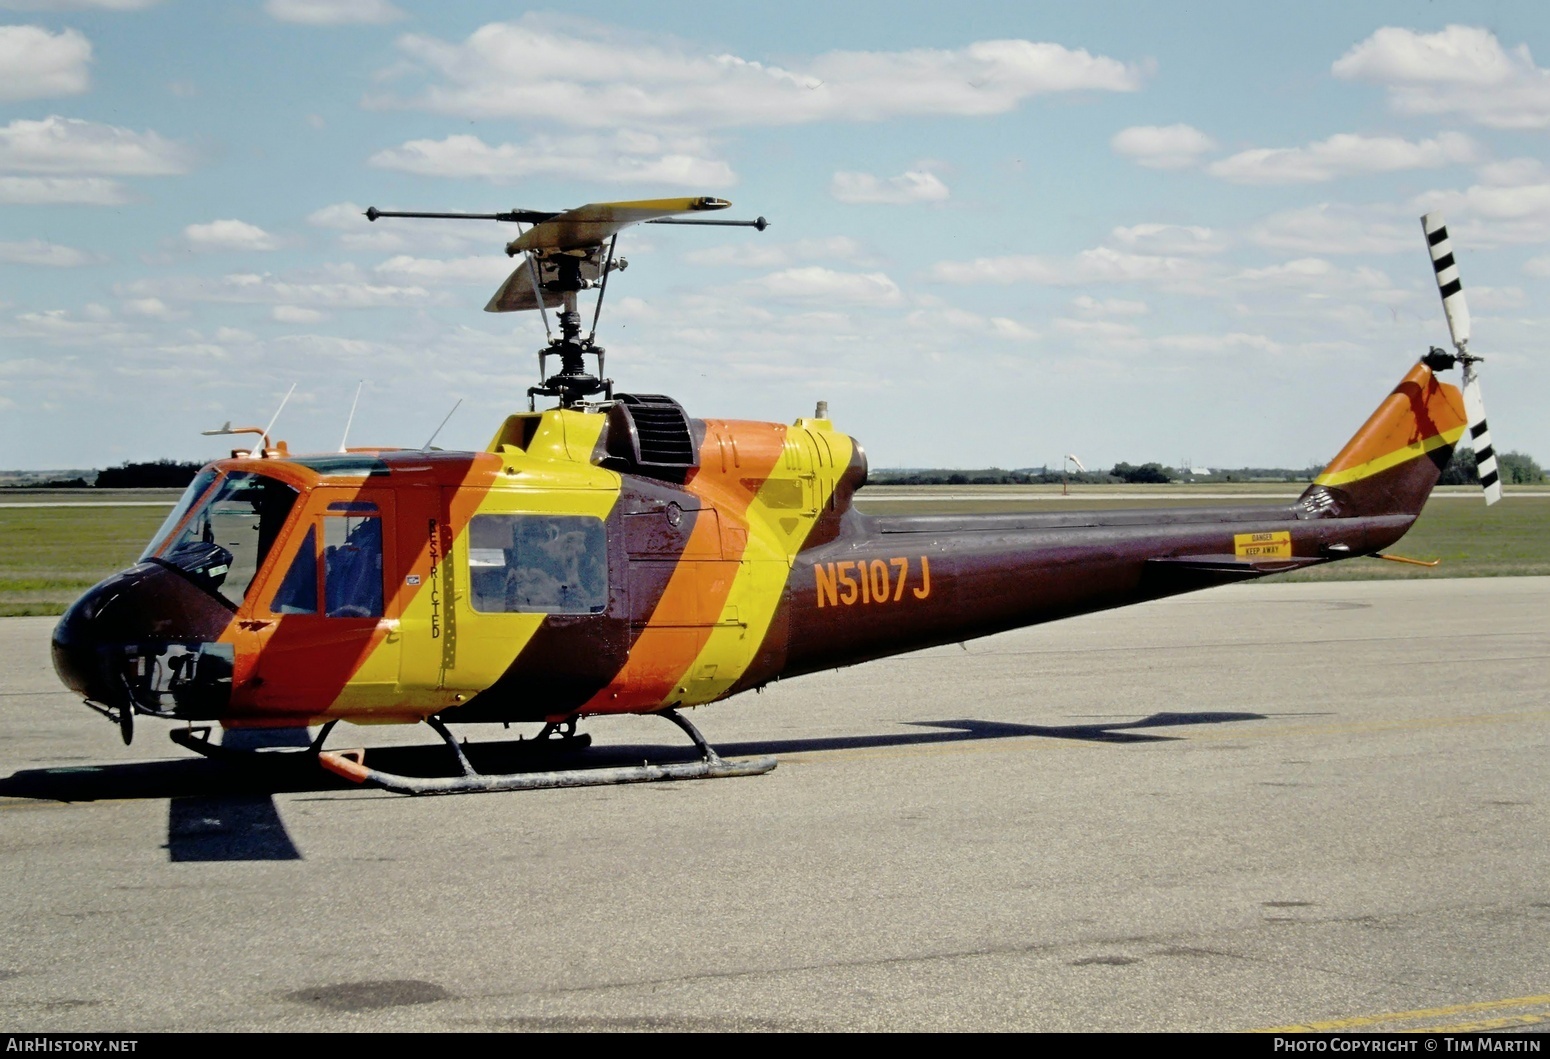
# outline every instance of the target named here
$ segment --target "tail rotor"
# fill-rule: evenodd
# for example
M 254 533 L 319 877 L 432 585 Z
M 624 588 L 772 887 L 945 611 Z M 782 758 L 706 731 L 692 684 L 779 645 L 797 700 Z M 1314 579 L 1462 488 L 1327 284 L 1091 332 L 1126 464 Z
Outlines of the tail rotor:
M 1470 438 L 1475 454 L 1480 479 L 1488 506 L 1495 503 L 1502 497 L 1500 476 L 1485 414 L 1477 366 L 1484 359 L 1469 353 L 1470 318 L 1446 224 L 1441 212 L 1432 212 L 1421 218 L 1451 337 L 1457 354 L 1450 355 L 1434 347 L 1423 360 L 1435 371 L 1460 364 L 1463 377 L 1463 394 Z

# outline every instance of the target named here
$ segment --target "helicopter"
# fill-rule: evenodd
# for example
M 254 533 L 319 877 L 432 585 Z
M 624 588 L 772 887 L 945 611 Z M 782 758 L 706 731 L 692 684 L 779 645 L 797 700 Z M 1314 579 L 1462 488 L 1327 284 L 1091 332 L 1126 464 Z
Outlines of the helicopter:
M 505 252 L 521 260 L 485 308 L 491 312 L 539 311 L 549 336 L 525 410 L 508 415 L 481 452 L 379 447 L 294 455 L 264 427 L 221 428 L 258 439 L 201 470 L 134 565 L 91 588 L 63 615 L 52 635 L 53 662 L 63 683 L 132 738 L 137 717 L 183 722 L 169 733 L 180 746 L 215 758 L 243 753 L 211 739 L 211 729 L 321 728 L 303 753 L 345 779 L 414 795 L 758 775 L 777 766 L 774 757 L 724 760 L 681 712 L 795 676 L 1120 606 L 1366 555 L 1407 561 L 1383 552 L 1409 530 L 1464 433 L 1471 435 L 1488 504 L 1501 496 L 1452 243 L 1440 213 L 1421 219 L 1455 352 L 1431 347 L 1293 504 L 969 515 L 873 516 L 853 507 L 869 473 L 863 446 L 835 427 L 824 404 L 790 424 L 693 417 L 671 396 L 614 391 L 595 332 L 623 228 L 643 223 L 768 225 L 708 217 L 731 203 L 702 197 L 590 204 L 559 212 L 524 210 L 478 215 L 365 211 L 369 223 L 385 218 L 485 218 L 520 226 Z M 481 773 L 448 726 L 537 723 L 539 749 L 585 749 L 585 717 L 652 714 L 674 722 L 699 748 L 697 760 Z M 429 725 L 450 749 L 456 768 L 441 776 L 404 775 L 368 765 L 366 749 L 327 750 L 324 743 L 337 722 Z M 598 290 L 590 334 L 582 336 L 578 294 Z M 1460 366 L 1463 392 L 1437 375 Z

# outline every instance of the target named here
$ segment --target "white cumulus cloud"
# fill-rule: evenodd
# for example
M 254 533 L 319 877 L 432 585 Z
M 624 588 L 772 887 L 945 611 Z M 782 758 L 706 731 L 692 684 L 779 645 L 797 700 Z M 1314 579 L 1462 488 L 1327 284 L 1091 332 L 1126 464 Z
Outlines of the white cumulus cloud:
M 773 297 L 795 299 L 817 299 L 829 304 L 845 304 L 867 306 L 892 306 L 902 303 L 903 296 L 896 283 L 884 273 L 865 273 L 843 272 L 818 266 L 805 266 L 778 271 L 751 282 L 756 290 Z
M 860 244 L 850 237 L 833 236 L 785 243 L 771 243 L 760 239 L 693 250 L 684 255 L 684 261 L 698 266 L 779 269 L 801 262 L 819 260 L 853 262 L 861 262 L 866 256 Z
M 291 305 L 276 305 L 271 310 L 271 318 L 280 323 L 291 324 L 310 324 L 319 322 L 327 318 L 327 314 L 319 310 Z
M 1506 244 L 1529 244 L 1550 241 L 1550 180 L 1523 184 L 1490 184 L 1482 182 L 1463 189 L 1447 189 L 1428 192 L 1412 200 L 1411 208 L 1421 213 L 1442 210 L 1448 219 L 1456 250 L 1462 246 L 1474 249 Z
M 0 129 L 0 168 L 14 172 L 63 174 L 164 175 L 185 173 L 194 162 L 193 151 L 154 132 L 140 132 L 85 120 L 51 116 L 41 120 L 17 119 Z
M 1129 251 L 1157 255 L 1198 255 L 1215 254 L 1225 249 L 1225 240 L 1208 227 L 1150 223 L 1132 226 L 1114 228 L 1111 234 L 1113 241 Z
M 89 88 L 88 66 L 92 58 L 91 43 L 76 30 L 66 29 L 56 34 L 37 25 L 0 26 L 0 100 L 20 100 L 80 94 Z
M 1260 246 L 1306 254 L 1379 254 L 1412 251 L 1419 253 L 1423 244 L 1419 222 L 1401 223 L 1391 216 L 1391 211 L 1328 203 L 1319 203 L 1270 215 L 1251 227 L 1248 233 L 1249 240 Z
M 384 24 L 406 18 L 405 13 L 387 0 L 266 0 L 264 10 L 272 17 L 280 21 L 313 25 Z
M 1184 123 L 1165 126 L 1136 126 L 1123 129 L 1111 138 L 1111 150 L 1145 167 L 1163 169 L 1176 169 L 1187 168 L 1197 164 L 1201 157 L 1216 147 L 1215 141 L 1199 130 Z
M 274 236 L 257 226 L 235 219 L 223 219 L 207 223 L 187 225 L 183 233 L 184 241 L 193 249 L 200 251 L 264 251 L 276 249 L 279 244 Z
M 468 284 L 493 288 L 502 283 L 517 265 L 511 260 L 495 253 L 454 259 L 432 259 L 415 257 L 408 255 L 397 255 L 375 266 L 374 272 L 397 282 L 426 284 L 432 286 L 448 284 Z
M 1301 148 L 1260 148 L 1247 150 L 1208 165 L 1210 174 L 1233 183 L 1263 185 L 1325 182 L 1343 176 L 1414 169 L 1435 168 L 1474 161 L 1480 153 L 1473 140 L 1458 132 L 1445 132 L 1432 139 L 1414 142 L 1397 137 L 1369 137 L 1356 134 L 1339 134 Z
M 406 105 L 463 116 L 538 119 L 597 127 L 718 127 L 797 124 L 827 120 L 868 121 L 907 115 L 981 115 L 1007 112 L 1032 95 L 1082 90 L 1134 91 L 1146 73 L 1141 67 L 1057 44 L 1022 40 L 983 40 L 958 49 L 926 48 L 892 52 L 832 51 L 786 67 L 728 54 L 697 54 L 681 43 L 550 16 L 527 15 L 519 20 L 482 26 L 460 43 L 418 34 L 404 35 L 398 46 L 432 81 L 409 99 L 378 98 L 378 105 Z
M 174 311 L 159 298 L 149 298 L 127 299 L 122 302 L 123 311 L 129 315 L 164 320 L 171 320 L 179 318 L 187 314 Z
M 1187 282 L 1199 278 L 1203 271 L 1201 263 L 1183 257 L 1125 253 L 1104 246 L 1084 251 L 1067 260 L 1034 255 L 1019 255 L 980 258 L 965 262 L 944 261 L 934 264 L 931 274 L 938 281 L 959 284 L 1008 284 L 1024 282 L 1052 286 L 1068 286 L 1095 283 L 1150 282 L 1170 283 Z
M 1321 258 L 1307 257 L 1260 268 L 1243 269 L 1227 281 L 1230 287 L 1252 292 L 1292 293 L 1317 299 L 1348 300 L 1354 298 L 1388 304 L 1409 300 L 1414 292 L 1399 289 L 1383 271 L 1366 266 L 1343 268 Z
M 125 298 L 162 298 L 183 301 L 270 304 L 332 309 L 394 308 L 412 304 L 423 304 L 431 300 L 431 293 L 423 286 L 404 286 L 370 281 L 354 269 L 339 269 L 337 275 L 288 279 L 260 273 L 232 273 L 214 279 L 194 276 L 166 277 L 132 281 L 115 288 L 116 293 Z
M 71 247 L 51 243 L 37 239 L 15 242 L 0 242 L 0 261 L 17 264 L 57 267 L 75 267 L 96 263 L 101 259 L 84 251 Z
M 489 145 L 475 135 L 459 134 L 440 140 L 415 140 L 371 156 L 369 164 L 381 168 L 437 177 L 473 177 L 506 184 L 534 176 L 560 176 L 568 179 L 635 184 L 661 184 L 702 188 L 724 188 L 737 182 L 729 164 L 711 156 L 704 140 L 622 132 L 615 134 L 560 137 L 536 136 L 521 144 Z
M 349 201 L 326 206 L 314 211 L 307 216 L 308 223 L 318 227 L 349 231 L 360 229 L 365 223 L 365 208 Z
M 117 181 L 100 178 L 61 178 L 0 176 L 0 203 L 26 205 L 70 204 L 89 205 L 120 205 L 131 201 L 127 190 Z
M 949 189 L 934 173 L 914 169 L 895 177 L 881 178 L 865 172 L 836 172 L 832 178 L 830 191 L 837 201 L 854 204 L 905 204 L 946 201 L 950 195 Z
M 1334 76 L 1380 84 L 1387 89 L 1391 105 L 1401 113 L 1426 115 L 1459 114 L 1486 126 L 1508 129 L 1550 129 L 1550 71 L 1536 65 L 1526 44 L 1507 50 L 1488 29 L 1454 24 L 1430 35 L 1399 27 L 1382 27 L 1332 64 Z
M 1073 306 L 1085 316 L 1091 317 L 1112 316 L 1136 316 L 1149 314 L 1149 308 L 1145 302 L 1110 298 L 1106 299 L 1096 299 L 1090 296 L 1084 295 L 1073 300 Z

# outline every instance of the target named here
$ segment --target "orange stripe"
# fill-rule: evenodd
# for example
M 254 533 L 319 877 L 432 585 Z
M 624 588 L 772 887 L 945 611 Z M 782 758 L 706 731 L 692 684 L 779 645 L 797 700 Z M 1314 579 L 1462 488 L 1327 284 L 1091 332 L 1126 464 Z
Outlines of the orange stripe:
M 1393 463 L 1388 457 L 1398 455 L 1403 458 L 1422 455 L 1428 449 L 1427 440 L 1460 430 L 1466 422 L 1461 395 L 1455 387 L 1440 382 L 1424 364 L 1417 364 L 1351 439 L 1319 477 L 1321 484 L 1330 480 L 1349 481 L 1364 477 Z
M 679 683 L 704 648 L 732 590 L 747 539 L 749 505 L 783 453 L 785 428 L 780 425 L 707 420 L 700 468 L 686 484 L 687 491 L 703 501 L 703 513 L 697 517 L 686 548 L 688 554 L 719 554 L 722 559 L 680 559 L 645 629 L 635 641 L 625 665 L 616 676 L 581 709 L 583 713 L 627 712 L 667 704 L 683 693 Z

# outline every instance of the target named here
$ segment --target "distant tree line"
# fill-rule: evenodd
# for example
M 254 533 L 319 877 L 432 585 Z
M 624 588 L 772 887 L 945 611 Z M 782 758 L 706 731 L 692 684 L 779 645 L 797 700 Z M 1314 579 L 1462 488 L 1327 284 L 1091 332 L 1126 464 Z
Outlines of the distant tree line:
M 1546 481 L 1545 472 L 1531 456 L 1514 451 L 1497 454 L 1498 472 L 1504 484 L 1527 484 L 1542 483 Z M 1480 484 L 1476 455 L 1470 448 L 1456 449 L 1449 464 L 1444 470 L 1439 483 L 1445 485 L 1463 485 Z
M 148 462 L 128 462 L 99 472 L 95 482 L 96 488 L 183 488 L 191 482 L 203 465 L 197 462 L 159 460 Z
M 96 472 L 92 482 L 84 476 L 48 479 L 30 475 L 25 480 L 5 483 L 4 488 L 50 490 L 100 488 L 183 488 L 195 477 L 203 465 L 197 462 L 160 460 L 145 462 L 127 462 L 115 467 Z M 33 472 L 16 472 L 31 475 Z

